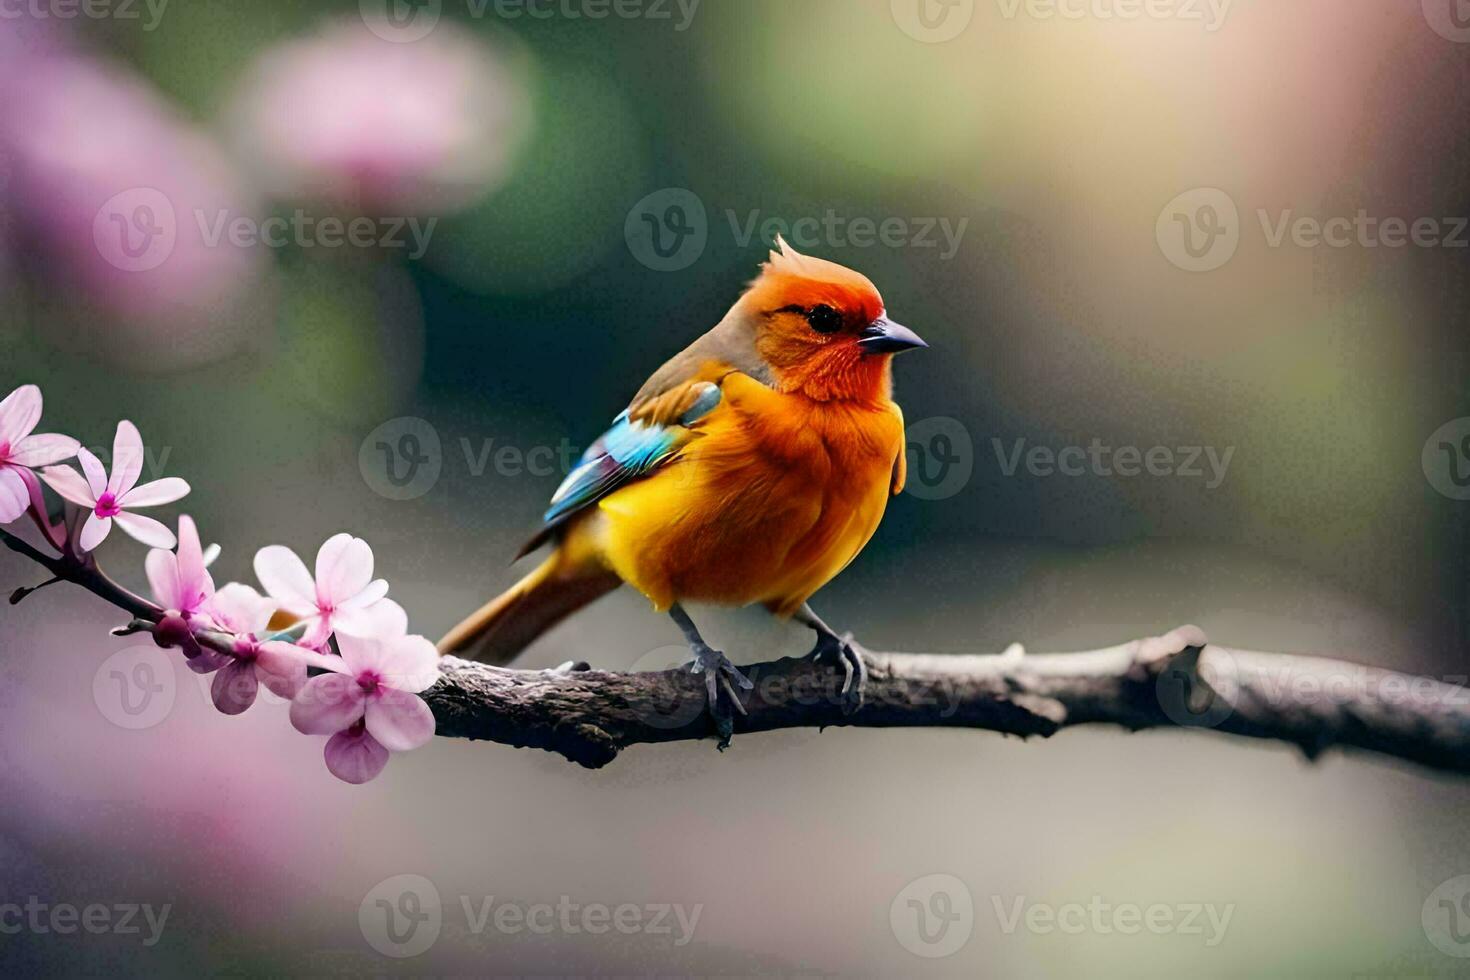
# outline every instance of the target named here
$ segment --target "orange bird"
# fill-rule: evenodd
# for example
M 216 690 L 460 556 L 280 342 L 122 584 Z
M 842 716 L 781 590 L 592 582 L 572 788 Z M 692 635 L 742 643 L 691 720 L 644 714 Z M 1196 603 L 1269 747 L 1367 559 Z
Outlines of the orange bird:
M 836 263 L 800 254 L 779 238 L 760 274 L 719 323 L 656 371 L 605 433 L 590 447 L 553 496 L 542 527 L 520 555 L 550 540 L 555 550 L 537 569 L 451 630 L 439 643 L 440 651 L 504 664 L 559 620 L 626 582 L 677 621 L 693 652 L 692 672 L 704 674 L 710 709 L 727 736 L 730 720 L 719 689 L 741 708 L 731 684 L 748 690 L 752 683 L 702 638 L 682 603 L 763 604 L 777 617 L 794 617 L 818 634 L 812 657 L 835 656 L 843 672 L 844 708 L 860 707 L 866 672 L 858 644 L 828 627 L 808 606 L 808 599 L 843 569 L 868 542 L 906 477 L 902 410 L 891 398 L 891 355 L 927 344 L 914 332 L 889 319 L 878 291 L 867 277 Z

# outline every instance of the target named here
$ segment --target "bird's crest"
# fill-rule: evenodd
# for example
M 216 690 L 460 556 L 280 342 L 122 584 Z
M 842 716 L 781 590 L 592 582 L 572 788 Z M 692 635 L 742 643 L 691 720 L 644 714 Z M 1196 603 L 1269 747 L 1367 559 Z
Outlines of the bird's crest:
M 871 319 L 882 314 L 883 302 L 874 284 L 864 275 L 838 263 L 799 252 L 778 234 L 758 277 L 751 284 L 751 292 L 782 296 L 777 306 L 792 302 L 802 306 L 825 302 L 850 310 L 862 308 Z

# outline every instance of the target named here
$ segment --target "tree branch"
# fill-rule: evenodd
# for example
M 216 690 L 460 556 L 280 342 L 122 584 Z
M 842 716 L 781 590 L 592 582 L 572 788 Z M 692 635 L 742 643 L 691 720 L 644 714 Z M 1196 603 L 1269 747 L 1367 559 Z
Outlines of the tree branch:
M 742 695 L 745 712 L 734 716 L 735 734 L 809 727 L 946 727 L 980 729 L 1021 736 L 1049 736 L 1068 726 L 1105 723 L 1133 730 L 1164 727 L 1208 728 L 1225 734 L 1297 744 L 1310 759 L 1332 747 L 1373 752 L 1447 772 L 1470 774 L 1470 694 L 1456 677 L 1453 683 L 1332 659 L 1243 651 L 1210 644 L 1201 629 L 1185 625 L 1166 634 L 1091 652 L 1026 655 L 1018 645 L 998 655 L 938 655 L 862 652 L 869 672 L 865 704 L 855 713 L 845 713 L 841 673 L 831 667 L 792 657 L 742 668 L 755 687 Z M 565 670 L 530 671 L 501 668 L 444 657 L 441 680 L 422 695 L 435 714 L 439 736 L 479 739 L 555 752 L 588 768 L 602 768 L 630 745 L 703 739 L 717 734 L 706 706 L 704 680 L 683 669 L 635 673 L 597 671 L 580 664 Z M 0 541 L 64 580 L 74 582 L 130 614 L 126 633 L 156 633 L 161 610 L 115 583 L 89 559 L 45 554 L 1 529 Z M 192 638 L 204 647 L 228 654 L 234 637 L 196 629 Z
M 746 714 L 734 718 L 739 733 L 826 726 L 973 728 L 1023 736 L 1049 736 L 1067 726 L 1108 723 L 1131 730 L 1166 727 L 1208 728 L 1233 735 L 1293 743 L 1313 758 L 1332 746 L 1379 753 L 1447 772 L 1470 773 L 1470 692 L 1456 684 L 1330 659 L 1242 651 L 1209 644 L 1201 630 L 1186 625 L 1161 636 L 1090 652 L 1025 655 L 1018 646 L 998 655 L 864 654 L 869 670 L 866 703 L 857 713 L 843 714 L 836 669 L 790 658 L 741 668 L 756 684 L 744 695 Z M 441 681 L 424 694 L 438 719 L 438 734 L 550 750 L 591 769 L 605 766 L 629 745 L 707 738 L 714 734 L 701 680 L 683 670 L 629 674 L 589 670 L 534 672 L 493 667 L 446 657 Z

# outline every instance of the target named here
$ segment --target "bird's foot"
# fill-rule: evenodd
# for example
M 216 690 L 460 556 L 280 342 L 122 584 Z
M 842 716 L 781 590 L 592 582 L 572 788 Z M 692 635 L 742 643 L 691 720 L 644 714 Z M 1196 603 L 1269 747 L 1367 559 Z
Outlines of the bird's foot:
M 808 658 L 818 664 L 828 656 L 834 657 L 841 672 L 840 705 L 844 715 L 852 714 L 863 706 L 868 673 L 863 657 L 864 648 L 856 642 L 852 633 L 846 633 L 840 636 L 834 633 L 819 632 L 816 644 Z
M 752 690 L 754 685 L 721 651 L 715 650 L 702 643 L 692 645 L 694 657 L 689 666 L 691 673 L 704 675 L 709 710 L 715 722 L 720 739 L 718 748 L 722 751 L 729 746 L 733 733 L 733 710 L 738 710 L 743 716 L 746 712 L 735 689 Z

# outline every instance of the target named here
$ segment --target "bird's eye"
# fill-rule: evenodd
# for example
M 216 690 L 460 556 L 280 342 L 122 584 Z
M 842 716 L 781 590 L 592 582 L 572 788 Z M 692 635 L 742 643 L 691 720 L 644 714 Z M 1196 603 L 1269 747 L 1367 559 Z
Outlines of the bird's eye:
M 812 329 L 823 334 L 830 333 L 840 329 L 843 323 L 842 315 L 836 310 L 828 305 L 823 304 L 813 307 L 807 314 L 807 320 Z

